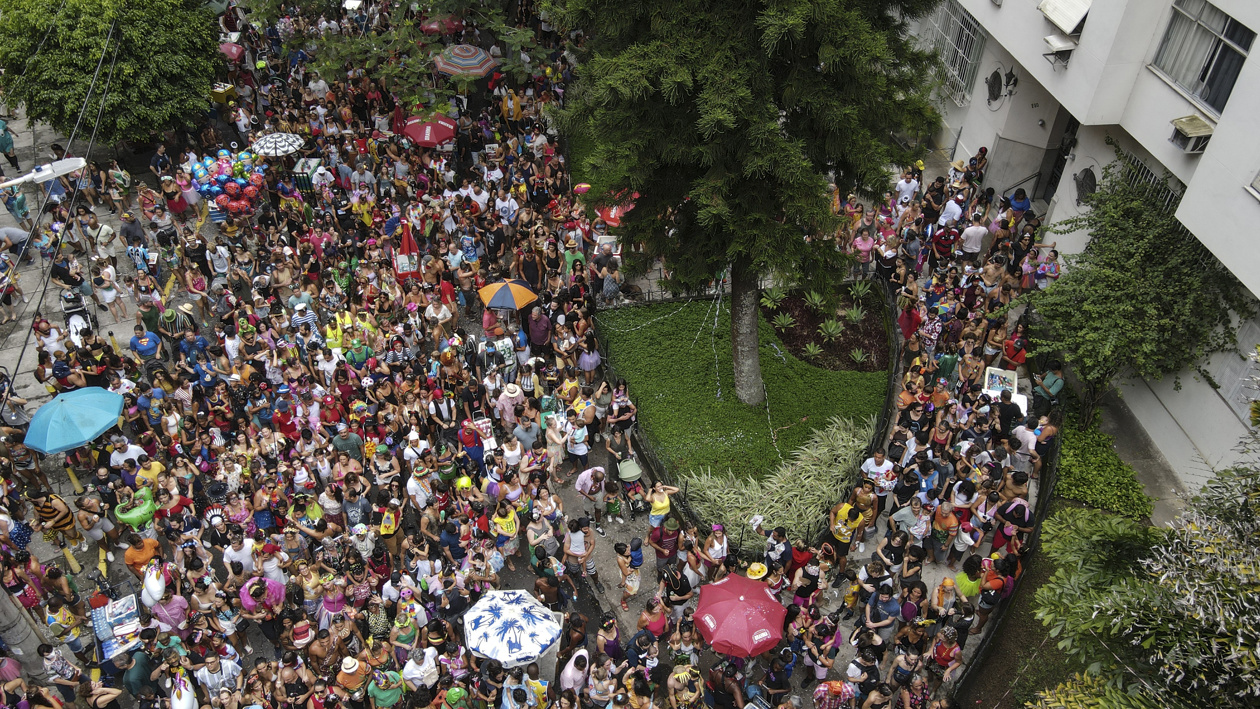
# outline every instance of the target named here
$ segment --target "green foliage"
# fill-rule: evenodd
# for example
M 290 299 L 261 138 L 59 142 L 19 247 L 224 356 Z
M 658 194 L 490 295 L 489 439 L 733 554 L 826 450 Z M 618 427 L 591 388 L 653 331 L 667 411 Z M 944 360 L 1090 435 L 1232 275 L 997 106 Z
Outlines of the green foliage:
M 1091 424 L 1098 401 L 1114 386 L 1115 379 L 1122 375 L 1156 379 L 1191 368 L 1210 353 L 1236 350 L 1235 314 L 1248 319 L 1256 310 L 1247 290 L 1227 268 L 1175 218 L 1175 208 L 1153 197 L 1158 189 L 1130 176 L 1129 160 L 1118 152 L 1116 161 L 1105 167 L 1099 190 L 1085 199 L 1090 209 L 1078 217 L 1051 226 L 1059 234 L 1084 229 L 1091 235 L 1085 252 L 1068 258 L 1063 276 L 1050 288 L 1021 296 L 1048 326 L 1032 334 L 1032 355 L 1062 352 L 1082 385 L 1081 425 Z
M 597 323 L 605 353 L 620 377 L 625 377 L 638 410 L 640 424 L 668 468 L 677 471 L 695 470 L 732 471 L 740 478 L 757 477 L 774 467 L 780 459 L 808 441 L 812 431 L 834 416 L 857 421 L 877 415 L 883 405 L 887 375 L 883 372 L 867 373 L 822 370 L 792 356 L 767 322 L 760 325 L 760 350 L 769 408 L 743 406 L 733 394 L 729 341 L 730 317 L 724 308 L 716 323 L 707 303 L 686 303 L 624 308 L 599 313 Z M 720 379 L 715 381 L 715 356 Z
M 844 311 L 844 316 L 850 323 L 855 325 L 860 324 L 866 315 L 866 311 L 862 306 L 855 304 Z
M 843 334 L 844 329 L 844 325 L 839 321 L 833 318 L 829 318 L 821 323 L 818 328 L 819 333 L 828 343 L 837 339 Z
M 849 284 L 848 289 L 849 294 L 856 303 L 864 300 L 871 295 L 872 291 L 871 281 L 862 280 L 860 281 L 855 281 Z
M 1219 472 L 1166 530 L 1095 511 L 1063 511 L 1044 524 L 1044 550 L 1062 567 L 1037 593 L 1038 616 L 1063 652 L 1080 657 L 1105 685 L 1148 692 L 1167 706 L 1255 707 L 1260 700 L 1260 566 L 1256 559 L 1255 540 L 1260 533 L 1260 468 L 1253 459 L 1241 466 Z
M 810 342 L 804 345 L 803 350 L 803 354 L 807 357 L 813 359 L 823 354 L 823 348 L 816 343 Z
M 775 328 L 781 330 L 785 330 L 793 327 L 796 323 L 795 318 L 789 313 L 783 312 L 775 315 L 772 321 Z
M 186 125 L 209 109 L 211 84 L 221 56 L 218 49 L 218 26 L 213 16 L 198 3 L 181 0 L 149 0 L 140 3 L 121 0 L 67 0 L 59 15 L 55 14 L 58 3 L 41 0 L 0 0 L 0 87 L 10 105 L 24 104 L 28 117 L 49 123 L 59 134 L 68 135 L 76 123 L 103 51 L 106 57 L 77 137 L 86 139 L 101 112 L 97 142 L 106 146 L 122 140 L 144 140 L 167 128 Z M 101 101 L 115 55 L 116 63 L 102 112 Z M 117 21 L 112 41 L 106 46 L 111 24 Z M 36 50 L 47 31 L 47 40 L 37 54 Z
M 635 208 L 623 217 L 617 237 L 641 263 L 661 259 L 669 265 L 669 286 L 700 289 L 729 269 L 739 329 L 737 383 L 741 400 L 755 401 L 760 377 L 752 357 L 756 300 L 743 298 L 765 273 L 790 273 L 801 287 L 831 290 L 846 271 L 852 258 L 835 249 L 829 239 L 805 239 L 802 234 L 832 233 L 840 220 L 830 209 L 829 181 L 873 195 L 889 183 L 889 166 L 911 163 L 924 148 L 907 149 L 891 135 L 928 136 L 940 125 L 925 76 L 939 63 L 934 54 L 919 47 L 909 31 L 909 22 L 935 7 L 937 0 L 803 0 L 796 2 L 693 0 L 543 0 L 549 20 L 563 32 L 581 30 L 587 40 L 578 52 L 578 79 L 565 95 L 565 107 L 553 113 L 563 134 L 591 137 L 573 144 L 573 178 L 589 183 L 588 204 L 615 204 L 636 193 Z
M 1096 676 L 1090 675 L 1077 675 L 1056 687 L 1040 694 L 1036 701 L 1025 704 L 1030 709 L 1187 709 L 1185 705 L 1179 702 L 1168 703 L 1165 698 L 1153 696 L 1150 692 L 1142 691 L 1129 692 L 1109 685 Z
M 470 78 L 442 78 L 435 84 L 431 77 L 432 58 L 444 49 L 449 38 L 424 32 L 421 27 L 431 19 L 454 17 L 503 43 L 505 47 L 498 70 L 518 81 L 526 79 L 530 71 L 521 60 L 521 52 L 533 53 L 536 45 L 533 29 L 517 24 L 505 11 L 505 4 L 500 2 L 472 3 L 465 0 L 426 0 L 421 13 L 410 17 L 399 4 L 387 23 L 376 31 L 364 34 L 330 33 L 318 37 L 297 36 L 285 38 L 285 49 L 301 48 L 311 56 L 310 67 L 330 81 L 344 78 L 347 66 L 365 67 L 370 76 L 380 79 L 396 93 L 405 105 L 425 104 L 430 112 L 444 109 L 446 101 L 456 92 L 470 88 L 476 81 Z M 293 13 L 293 3 L 286 0 L 243 0 L 252 21 L 270 23 Z
M 773 287 L 762 292 L 760 302 L 763 307 L 773 310 L 777 310 L 787 295 L 785 290 L 779 287 Z
M 851 359 L 857 364 L 862 364 L 870 359 L 870 355 L 860 348 L 855 348 L 849 353 Z
M 1101 432 L 1095 423 L 1082 430 L 1070 417 L 1061 431 L 1062 439 L 1056 493 L 1068 499 L 1075 500 L 1090 506 L 1116 513 L 1135 520 L 1142 520 L 1150 516 L 1153 508 L 1152 499 L 1145 494 L 1144 487 L 1137 479 L 1135 470 L 1122 460 L 1114 450 L 1114 439 L 1108 434 Z
M 703 286 L 733 263 L 754 275 L 777 271 L 793 274 L 798 282 L 834 283 L 848 261 L 825 240 L 802 240 L 801 231 L 831 231 L 838 219 L 830 211 L 829 172 L 845 190 L 852 186 L 874 195 L 889 182 L 888 166 L 910 163 L 920 151 L 905 151 L 889 134 L 931 135 L 940 121 L 923 77 L 938 63 L 934 55 L 916 46 L 908 22 L 934 8 L 935 0 L 810 0 L 789 4 L 769 2 L 731 3 L 714 0 L 547 0 L 543 5 L 553 23 L 563 30 L 583 29 L 587 39 L 579 54 L 579 76 L 558 116 L 564 133 L 592 135 L 585 152 L 574 154 L 574 178 L 591 184 L 588 201 L 611 204 L 630 192 L 640 193 L 618 231 L 623 243 L 644 245 L 643 259 L 667 258 L 675 281 L 687 287 Z
M 771 474 L 759 480 L 740 478 L 731 472 L 715 473 L 708 469 L 689 472 L 680 477 L 686 487 L 688 501 L 704 522 L 725 524 L 729 529 L 736 529 L 754 514 L 764 514 L 767 528 L 782 525 L 788 528 L 790 538 L 807 538 L 812 524 L 824 516 L 840 495 L 854 484 L 858 469 L 873 430 L 874 419 L 868 418 L 858 423 L 834 416 Z
M 827 309 L 827 298 L 819 292 L 811 290 L 806 293 L 803 297 L 805 304 L 812 310 L 820 314 L 824 314 Z

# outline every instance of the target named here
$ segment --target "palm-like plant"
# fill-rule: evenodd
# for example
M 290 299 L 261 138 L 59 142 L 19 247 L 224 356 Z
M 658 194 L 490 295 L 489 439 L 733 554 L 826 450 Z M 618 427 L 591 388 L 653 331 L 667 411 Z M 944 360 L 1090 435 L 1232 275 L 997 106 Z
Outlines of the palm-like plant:
M 771 310 L 777 310 L 786 296 L 786 292 L 781 288 L 775 287 L 763 291 L 761 297 L 760 302 L 762 306 Z
M 866 310 L 861 306 L 856 303 L 846 310 L 844 314 L 847 320 L 852 324 L 856 325 L 860 323 L 866 315 Z
M 815 343 L 809 342 L 804 346 L 803 351 L 804 356 L 810 359 L 814 359 L 822 355 L 823 351 L 822 347 Z
M 849 285 L 849 295 L 856 301 L 861 301 L 868 297 L 871 293 L 872 289 L 870 281 L 855 281 Z
M 796 323 L 795 319 L 790 313 L 782 312 L 775 315 L 775 316 L 772 320 L 773 326 L 780 331 L 793 327 Z
M 860 348 L 855 348 L 849 353 L 852 360 L 857 364 L 862 364 L 866 362 L 870 359 L 870 355 Z
M 810 291 L 804 295 L 804 302 L 814 311 L 820 313 L 824 312 L 826 308 L 826 297 L 816 291 Z
M 833 318 L 829 318 L 819 325 L 818 332 L 827 342 L 831 342 L 837 339 L 843 334 L 844 326 L 841 322 Z

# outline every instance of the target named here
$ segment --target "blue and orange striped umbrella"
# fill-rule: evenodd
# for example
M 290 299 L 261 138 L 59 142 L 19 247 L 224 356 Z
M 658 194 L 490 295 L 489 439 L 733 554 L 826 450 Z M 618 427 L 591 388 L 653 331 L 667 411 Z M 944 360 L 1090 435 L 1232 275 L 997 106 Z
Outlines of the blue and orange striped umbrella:
M 536 301 L 538 297 L 525 281 L 518 279 L 514 279 L 488 285 L 478 291 L 479 296 L 486 308 L 508 310 L 519 310 Z

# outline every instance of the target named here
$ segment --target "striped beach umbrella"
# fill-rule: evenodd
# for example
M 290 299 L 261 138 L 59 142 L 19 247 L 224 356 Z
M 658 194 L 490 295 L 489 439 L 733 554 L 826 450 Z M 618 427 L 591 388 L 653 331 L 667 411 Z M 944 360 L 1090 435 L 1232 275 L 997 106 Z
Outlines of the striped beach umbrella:
M 499 62 L 486 51 L 474 46 L 465 44 L 448 46 L 434 60 L 435 69 L 439 72 L 454 77 L 469 79 L 476 79 L 486 76 Z

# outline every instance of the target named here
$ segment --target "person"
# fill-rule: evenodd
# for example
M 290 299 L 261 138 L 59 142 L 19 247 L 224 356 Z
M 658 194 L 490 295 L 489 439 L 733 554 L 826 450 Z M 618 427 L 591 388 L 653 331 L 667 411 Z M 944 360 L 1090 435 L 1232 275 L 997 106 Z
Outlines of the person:
M 35 509 L 37 520 L 31 524 L 34 531 L 42 531 L 48 541 L 55 541 L 64 547 L 67 542 L 73 547 L 77 545 L 77 550 L 81 552 L 87 549 L 86 539 L 78 532 L 73 514 L 68 504 L 58 495 L 39 488 L 27 489 L 25 496 Z
M 81 668 L 66 660 L 59 650 L 46 643 L 42 643 L 37 647 L 37 652 L 42 660 L 44 672 L 50 679 L 53 685 L 61 694 L 67 702 L 74 702 L 77 687 L 88 679 L 85 672 Z
M 1056 405 L 1065 382 L 1062 363 L 1058 360 L 1051 360 L 1047 365 L 1047 371 L 1043 374 L 1033 374 L 1033 413 L 1039 417 L 1047 415 L 1052 406 Z

